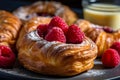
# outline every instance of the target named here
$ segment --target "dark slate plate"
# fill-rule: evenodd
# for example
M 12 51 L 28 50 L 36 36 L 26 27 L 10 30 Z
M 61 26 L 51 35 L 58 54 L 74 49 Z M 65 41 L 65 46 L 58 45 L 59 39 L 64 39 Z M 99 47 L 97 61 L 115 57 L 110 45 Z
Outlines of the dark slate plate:
M 14 80 L 18 79 L 16 80 L 22 80 L 20 79 L 25 80 L 34 80 L 32 79 L 36 80 L 40 80 L 38 79 L 43 80 L 96 80 L 111 79 L 115 79 L 120 78 L 120 66 L 118 66 L 115 68 L 105 69 L 102 65 L 101 61 L 97 59 L 95 60 L 95 64 L 94 68 L 86 72 L 84 72 L 75 76 L 69 77 L 61 77 L 49 76 L 43 75 L 29 71 L 24 68 L 18 64 L 18 61 L 16 64 L 13 69 L 0 69 L 0 77 L 5 78 L 14 79 Z
M 120 66 L 119 66 L 115 68 L 109 69 L 105 69 L 102 65 L 100 60 L 95 60 L 95 64 L 94 68 L 88 71 L 75 76 L 69 77 L 61 77 L 49 76 L 43 75 L 29 71 L 22 67 L 22 65 L 21 67 L 17 61 L 13 69 L 0 69 L 0 80 L 2 79 L 3 80 L 3 79 L 14 80 L 44 80 L 42 79 L 49 80 L 96 80 L 111 79 L 117 79 L 119 80 L 120 78 Z M 11 11 L 11 12 L 18 7 L 23 5 L 27 5 L 32 3 L 36 0 L 0 0 L 0 9 L 4 10 Z M 73 3 L 72 0 L 70 1 L 72 2 L 67 3 L 62 0 L 61 0 L 64 4 L 68 4 L 69 6 L 72 6 L 72 8 L 79 16 L 80 17 L 82 18 L 82 11 L 80 3 L 81 5 L 81 1 L 82 0 L 79 0 L 80 2 L 76 2 L 77 0 L 75 1 L 74 2 L 75 5 L 69 5 L 71 3 Z M 69 0 L 65 0 L 67 1 Z

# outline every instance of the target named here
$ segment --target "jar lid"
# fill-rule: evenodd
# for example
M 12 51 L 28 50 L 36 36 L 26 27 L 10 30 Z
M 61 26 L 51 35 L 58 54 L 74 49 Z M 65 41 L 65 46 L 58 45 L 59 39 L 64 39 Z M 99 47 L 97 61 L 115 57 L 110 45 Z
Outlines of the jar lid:
M 101 11 L 110 12 L 120 12 L 120 6 L 111 4 L 98 3 L 94 3 L 96 4 L 91 4 L 86 7 L 93 10 Z

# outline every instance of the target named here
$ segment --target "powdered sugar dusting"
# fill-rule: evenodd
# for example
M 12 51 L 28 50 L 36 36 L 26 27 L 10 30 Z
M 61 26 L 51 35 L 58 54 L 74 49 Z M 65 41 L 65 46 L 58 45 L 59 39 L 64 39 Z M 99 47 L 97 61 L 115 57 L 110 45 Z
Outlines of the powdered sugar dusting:
M 36 31 L 33 31 L 28 34 L 27 35 L 28 38 L 35 41 L 38 40 L 42 40 L 44 38 L 40 37 L 39 36 Z
M 53 42 L 47 42 L 49 43 L 45 44 L 46 45 L 42 47 L 41 50 L 43 53 L 48 53 L 48 49 L 53 45 L 58 43 L 55 41 L 51 41 Z
M 104 75 L 106 74 L 107 70 L 104 69 L 102 65 L 102 62 L 100 60 L 96 59 L 94 62 L 94 66 L 93 69 L 89 70 L 86 72 L 82 74 L 82 76 L 91 77 L 92 75 L 92 77 Z
M 61 14 L 64 10 L 64 8 L 62 7 L 60 8 L 56 11 L 55 15 L 57 15 Z
M 27 10 L 28 12 L 28 8 L 25 8 L 21 7 L 16 10 L 18 11 L 13 12 L 13 14 L 21 19 L 26 20 L 26 16 L 28 15 Z
M 98 70 L 92 69 L 94 70 L 90 70 L 83 74 L 86 76 L 97 76 L 105 74 L 106 73 L 102 70 Z

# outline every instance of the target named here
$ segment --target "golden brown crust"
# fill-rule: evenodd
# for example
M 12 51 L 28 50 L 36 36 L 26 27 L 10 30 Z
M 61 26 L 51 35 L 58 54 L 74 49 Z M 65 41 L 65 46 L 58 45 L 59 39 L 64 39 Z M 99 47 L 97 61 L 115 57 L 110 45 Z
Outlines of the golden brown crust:
M 0 45 L 4 45 L 12 47 L 15 43 L 17 38 L 19 29 L 20 29 L 21 23 L 19 19 L 10 13 L 2 10 L 0 10 Z
M 84 41 L 80 44 L 68 44 L 55 41 L 50 42 L 45 40 L 42 38 L 38 36 L 37 32 L 32 28 L 38 26 L 40 23 L 41 25 L 41 19 L 43 24 L 45 23 L 49 23 L 49 21 L 52 20 L 47 18 L 46 19 L 42 17 L 37 17 L 27 22 L 23 28 L 20 34 L 22 36 L 18 38 L 17 46 L 16 44 L 19 53 L 18 56 L 18 58 L 21 64 L 26 68 L 35 72 L 37 72 L 43 74 L 53 75 L 62 76 L 70 76 L 75 75 L 88 70 L 92 68 L 94 65 L 94 59 L 96 58 L 97 54 L 97 47 L 93 41 L 86 37 L 85 37 Z M 28 33 L 23 35 L 22 33 Z M 47 20 L 48 22 L 46 22 Z M 30 33 L 29 31 L 30 29 Z M 31 30 L 32 29 L 34 30 Z
M 50 22 L 51 18 L 45 17 L 35 17 L 31 19 L 32 20 L 27 21 L 25 25 L 24 24 L 24 28 L 22 28 L 19 35 L 19 39 L 17 41 L 17 46 L 15 47 L 19 48 L 19 44 L 20 45 L 24 44 L 20 41 L 23 39 L 23 36 L 32 31 L 36 30 L 37 26 L 41 24 L 48 24 Z
M 43 13 L 47 14 L 46 13 L 51 15 L 52 16 L 59 16 L 63 18 L 68 24 L 71 24 L 77 20 L 77 17 L 75 13 L 67 6 L 60 4 L 62 3 L 51 1 L 52 2 L 48 1 L 50 2 L 46 1 L 40 1 L 36 2 L 29 6 L 24 6 L 19 8 L 13 12 L 14 14 L 22 20 L 24 21 L 28 20 L 33 17 L 38 16 L 39 16 L 39 14 Z
M 79 26 L 84 33 L 85 31 L 86 36 L 90 37 L 96 44 L 98 47 L 98 57 L 101 57 L 103 53 L 106 49 L 110 48 L 110 47 L 114 42 L 119 41 L 120 41 L 120 30 L 114 31 L 116 32 L 109 33 L 105 32 L 102 28 L 101 30 L 102 27 L 97 25 L 95 25 L 85 20 L 79 20 L 75 23 L 78 25 L 79 25 Z

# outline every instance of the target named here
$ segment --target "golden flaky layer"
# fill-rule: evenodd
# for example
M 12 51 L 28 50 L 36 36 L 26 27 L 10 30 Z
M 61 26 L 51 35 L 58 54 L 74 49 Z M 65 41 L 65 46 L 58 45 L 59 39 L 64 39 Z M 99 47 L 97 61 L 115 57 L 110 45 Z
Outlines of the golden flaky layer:
M 0 10 L 0 45 L 4 45 L 8 46 L 13 47 L 13 46 L 16 41 L 18 34 L 19 28 L 20 30 L 21 23 L 19 19 L 10 13 L 2 10 Z
M 36 2 L 28 6 L 24 6 L 19 8 L 13 12 L 14 14 L 22 20 L 24 21 L 28 20 L 33 17 L 38 16 L 59 16 L 63 18 L 68 24 L 71 24 L 77 20 L 77 17 L 75 13 L 67 6 L 60 4 L 62 3 L 51 1 L 52 2 L 44 1 L 39 1 L 37 2 Z
M 43 39 L 44 38 L 39 37 L 35 29 L 40 24 L 50 23 L 48 22 L 52 19 L 49 18 L 39 17 L 35 18 L 34 18 L 27 22 L 23 27 L 21 33 L 20 31 L 20 36 L 18 40 L 17 45 L 16 44 L 19 53 L 18 54 L 18 58 L 21 64 L 26 68 L 35 72 L 37 72 L 43 74 L 51 75 L 64 76 L 70 76 L 75 75 L 88 70 L 92 68 L 94 65 L 94 59 L 96 58 L 97 54 L 97 47 L 94 42 L 90 39 L 86 37 L 85 38 L 83 42 L 79 44 L 68 44 L 55 41 L 50 42 Z
M 86 36 L 90 37 L 96 44 L 98 47 L 98 57 L 101 57 L 103 53 L 106 49 L 110 48 L 110 47 L 114 42 L 119 41 L 120 41 L 120 30 L 114 31 L 116 32 L 109 33 L 105 32 L 102 28 L 101 26 L 95 25 L 85 20 L 79 20 L 75 23 L 78 25 L 79 25 L 79 26 L 84 33 L 85 31 Z

